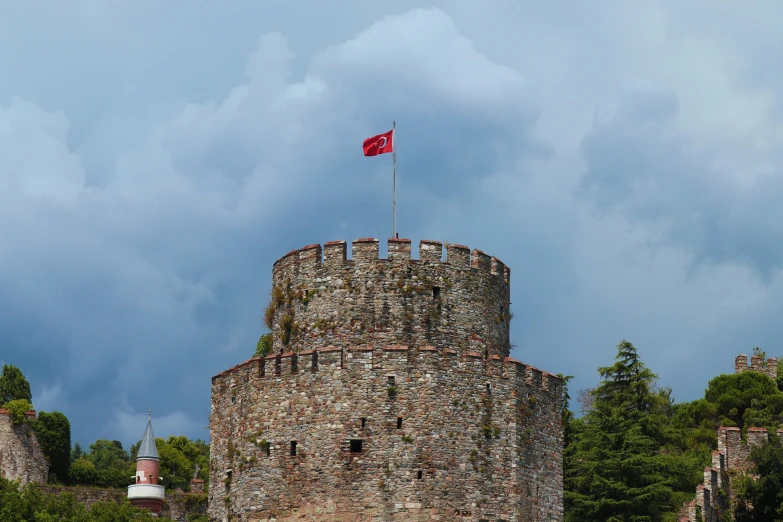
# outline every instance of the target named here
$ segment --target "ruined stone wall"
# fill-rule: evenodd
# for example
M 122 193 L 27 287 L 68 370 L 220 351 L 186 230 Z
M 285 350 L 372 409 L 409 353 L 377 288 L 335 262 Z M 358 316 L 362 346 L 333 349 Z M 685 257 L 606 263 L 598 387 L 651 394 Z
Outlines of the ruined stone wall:
M 560 410 L 562 382 L 556 377 L 511 359 L 474 353 L 459 354 L 448 348 L 394 346 L 327 348 L 250 360 L 212 378 L 211 454 L 209 515 L 211 520 L 286 520 L 492 520 L 525 521 L 562 520 L 562 428 Z M 292 442 L 296 442 L 296 455 L 292 454 Z
M 770 436 L 767 428 L 748 428 L 744 441 L 741 436 L 741 430 L 737 427 L 720 427 L 718 431 L 718 450 L 713 452 L 711 466 L 704 469 L 704 478 L 703 483 L 697 486 L 695 500 L 684 504 L 678 516 L 679 522 L 696 522 L 700 519 L 704 522 L 721 522 L 723 513 L 727 512 L 734 497 L 734 492 L 731 486 L 731 477 L 752 472 L 753 465 L 749 459 L 751 447 L 759 446 Z M 777 436 L 783 438 L 783 430 L 777 430 Z
M 32 483 L 46 484 L 48 477 L 49 465 L 29 424 L 25 423 L 13 425 L 9 410 L 0 409 L 0 476 L 9 480 L 19 481 L 23 484 Z M 28 419 L 35 419 L 35 412 L 28 412 Z
M 272 296 L 266 319 L 273 333 L 274 351 L 295 352 L 318 346 L 375 345 L 446 346 L 459 352 L 478 351 L 505 357 L 509 356 L 510 290 L 510 270 L 499 260 L 475 249 L 471 252 L 466 246 L 448 244 L 446 262 L 442 261 L 443 247 L 440 242 L 423 240 L 419 247 L 420 260 L 411 260 L 411 242 L 407 239 L 389 239 L 388 244 L 388 259 L 379 259 L 379 245 L 377 239 L 360 239 L 352 243 L 352 259 L 347 259 L 346 241 L 312 245 L 289 253 L 274 264 Z
M 765 362 L 761 356 L 752 356 L 750 367 L 747 363 L 747 356 L 744 354 L 739 354 L 735 359 L 735 373 L 741 373 L 747 371 L 752 371 L 765 374 L 775 381 L 777 378 L 777 358 L 774 357 L 768 358 Z

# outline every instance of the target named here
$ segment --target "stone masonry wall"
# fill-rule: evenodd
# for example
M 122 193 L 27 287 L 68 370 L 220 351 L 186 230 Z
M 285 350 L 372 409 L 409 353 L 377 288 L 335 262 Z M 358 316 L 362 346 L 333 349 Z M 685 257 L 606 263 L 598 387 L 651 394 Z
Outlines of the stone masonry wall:
M 213 378 L 209 515 L 211 520 L 300 520 L 490 520 L 527 521 L 562 520 L 562 427 L 559 407 L 563 384 L 558 378 L 512 359 L 468 353 L 464 357 L 449 349 L 398 347 L 372 348 L 362 347 L 324 349 L 252 359 Z M 352 453 L 351 440 L 361 440 L 361 450 L 355 445 Z M 296 456 L 292 455 L 291 441 L 296 441 Z
M 777 380 L 777 358 L 772 357 L 764 361 L 762 357 L 753 355 L 751 358 L 750 368 L 747 363 L 747 356 L 744 354 L 739 354 L 735 359 L 735 373 L 741 373 L 747 371 L 752 371 L 766 374 L 773 380 Z
M 379 259 L 377 239 L 354 240 L 349 261 L 345 241 L 314 245 L 289 253 L 274 264 L 272 299 L 264 317 L 274 336 L 272 356 L 251 359 L 212 378 L 211 446 L 209 520 L 421 521 L 426 520 L 515 521 L 563 521 L 562 460 L 563 430 L 560 409 L 563 385 L 557 377 L 509 358 L 510 271 L 500 260 L 460 245 L 447 245 L 444 263 L 442 243 L 424 240 L 419 244 L 420 260 L 412 260 L 410 239 L 388 240 L 388 259 Z
M 73 495 L 77 501 L 85 505 L 88 509 L 97 502 L 112 502 L 121 503 L 127 501 L 127 489 L 80 487 L 73 487 L 49 485 L 38 488 L 45 494 L 59 495 L 68 494 Z M 206 495 L 177 492 L 166 492 L 164 504 L 160 516 L 179 522 L 187 522 L 192 514 L 206 514 Z
M 26 423 L 13 425 L 9 410 L 0 409 L 0 476 L 9 480 L 19 481 L 23 484 L 32 483 L 46 484 L 48 478 L 49 464 L 40 447 L 31 427 Z M 28 418 L 35 419 L 35 412 L 28 412 Z
M 273 289 L 266 322 L 273 332 L 274 351 L 299 351 L 317 346 L 374 344 L 420 346 L 424 345 L 447 346 L 460 352 L 486 350 L 491 354 L 507 357 L 509 353 L 510 291 L 510 271 L 501 261 L 478 250 L 455 244 L 446 245 L 447 260 L 442 263 L 443 247 L 440 242 L 423 240 L 419 247 L 420 260 L 411 260 L 411 242 L 407 239 L 388 239 L 388 259 L 379 259 L 378 239 L 359 239 L 352 243 L 352 259 L 347 259 L 346 241 L 337 241 L 313 245 L 291 252 L 276 262 L 273 268 Z
M 731 487 L 731 477 L 740 474 L 746 474 L 752 472 L 752 464 L 749 459 L 751 448 L 762 444 L 770 436 L 766 428 L 748 428 L 745 441 L 741 436 L 741 430 L 737 427 L 720 427 L 718 431 L 718 450 L 713 452 L 711 466 L 704 469 L 704 482 L 697 486 L 695 500 L 684 504 L 678 518 L 679 522 L 695 522 L 699 519 L 697 511 L 701 513 L 701 521 L 706 522 L 721 522 L 723 513 L 729 510 L 731 502 L 734 498 L 734 492 Z M 777 430 L 777 436 L 783 438 L 783 430 Z

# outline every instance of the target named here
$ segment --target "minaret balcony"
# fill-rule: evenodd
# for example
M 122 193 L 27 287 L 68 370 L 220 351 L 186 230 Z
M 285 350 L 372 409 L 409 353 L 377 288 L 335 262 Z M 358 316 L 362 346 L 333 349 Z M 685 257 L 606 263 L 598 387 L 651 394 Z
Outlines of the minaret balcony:
M 128 499 L 132 500 L 135 499 L 157 499 L 164 500 L 165 496 L 164 487 L 160 485 L 148 484 L 137 484 L 128 486 Z

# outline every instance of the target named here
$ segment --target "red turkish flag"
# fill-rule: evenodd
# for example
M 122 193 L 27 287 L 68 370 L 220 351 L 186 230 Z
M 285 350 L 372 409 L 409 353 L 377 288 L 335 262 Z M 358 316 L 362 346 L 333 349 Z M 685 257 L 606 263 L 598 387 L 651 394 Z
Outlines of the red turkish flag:
M 393 135 L 394 129 L 387 132 L 365 139 L 363 143 L 364 156 L 375 156 L 381 154 L 393 152 Z

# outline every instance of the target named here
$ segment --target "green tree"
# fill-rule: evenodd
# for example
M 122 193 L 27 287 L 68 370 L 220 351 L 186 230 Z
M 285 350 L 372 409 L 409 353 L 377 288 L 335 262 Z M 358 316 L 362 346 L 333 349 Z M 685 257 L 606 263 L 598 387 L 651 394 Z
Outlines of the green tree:
M 32 397 L 29 383 L 19 368 L 12 365 L 4 364 L 0 377 L 0 405 L 15 400 L 21 400 L 32 401 Z
M 271 353 L 272 349 L 272 333 L 267 333 L 261 335 L 257 344 L 256 351 L 255 349 L 254 357 L 264 357 Z
M 27 399 L 15 399 L 17 400 L 12 400 L 2 405 L 2 408 L 10 411 L 13 424 L 21 424 L 27 422 L 26 413 L 32 410 L 32 405 Z
M 28 485 L 20 488 L 18 483 L 0 478 L 0 520 L 10 522 L 171 522 L 170 519 L 156 518 L 148 511 L 135 508 L 126 500 L 120 503 L 116 502 L 97 502 L 88 509 L 70 493 L 63 493 L 56 495 L 42 493 L 35 485 Z
M 73 448 L 71 452 L 71 460 L 72 462 L 80 458 L 85 456 L 86 454 L 83 449 L 79 442 L 75 442 Z
M 114 440 L 110 441 L 105 439 L 100 439 L 89 446 L 90 451 L 87 458 L 93 463 L 98 470 L 113 468 L 120 466 L 124 467 L 130 460 L 128 452 L 124 450 L 120 441 Z
M 731 481 L 737 494 L 737 503 L 734 514 L 736 522 L 783 522 L 783 446 L 778 436 L 772 435 L 763 445 L 752 448 L 750 454 L 750 459 L 754 466 L 759 478 L 745 477 Z
M 55 480 L 64 483 L 69 481 L 69 468 L 71 460 L 70 424 L 66 416 L 59 412 L 40 412 L 36 421 L 33 426 L 37 440 L 43 452 L 49 460 L 51 472 L 55 475 Z
M 97 470 L 94 464 L 85 457 L 80 457 L 72 462 L 69 469 L 69 474 L 71 483 L 81 485 L 95 485 L 97 478 Z
M 592 393 L 594 400 L 592 409 L 577 423 L 571 433 L 573 440 L 566 452 L 565 489 L 566 520 L 576 522 L 659 522 L 676 507 L 672 476 L 680 474 L 674 459 L 661 451 L 671 437 L 666 411 L 672 406 L 666 394 L 655 389 L 656 375 L 643 364 L 632 344 L 624 340 L 618 346 L 614 365 L 598 369 L 602 380 Z

